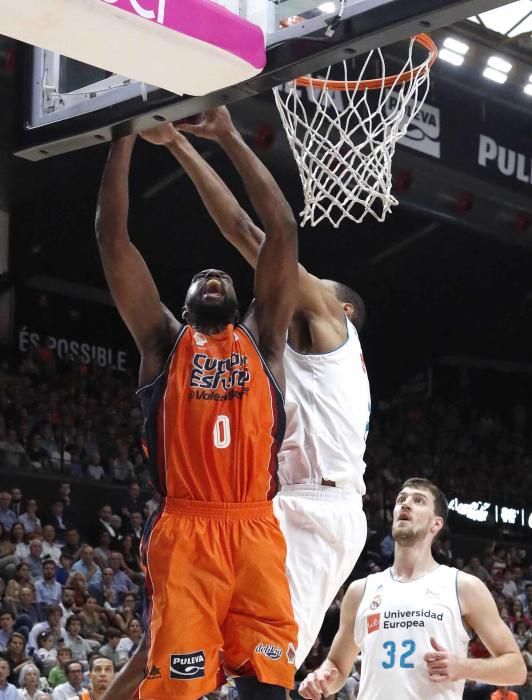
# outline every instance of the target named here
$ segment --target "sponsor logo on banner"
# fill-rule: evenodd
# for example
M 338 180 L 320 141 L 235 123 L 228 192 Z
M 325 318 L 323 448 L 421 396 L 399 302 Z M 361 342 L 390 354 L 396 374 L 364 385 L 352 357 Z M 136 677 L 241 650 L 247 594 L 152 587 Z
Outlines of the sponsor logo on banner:
M 205 654 L 203 650 L 201 650 L 185 654 L 170 654 L 170 678 L 175 679 L 186 680 L 200 678 L 205 676 Z
M 368 634 L 380 630 L 380 613 L 376 613 L 368 616 L 367 621 L 367 630 Z
M 506 177 L 512 178 L 528 185 L 532 184 L 532 153 L 527 154 L 518 152 L 504 145 L 500 144 L 493 138 L 480 133 L 479 144 L 478 164 L 482 167 L 490 169 L 495 169 L 502 175 Z
M 282 655 L 282 649 L 271 644 L 266 644 L 260 643 L 256 646 L 255 651 L 256 653 L 261 654 L 272 660 L 279 660 Z
M 406 135 L 400 139 L 399 144 L 406 147 L 416 150 L 436 158 L 440 159 L 441 155 L 441 145 L 440 141 L 441 133 L 441 120 L 440 109 L 434 106 L 425 103 L 415 116 L 409 127 Z M 397 93 L 391 92 L 389 97 L 383 109 L 386 116 L 389 116 L 396 109 L 399 98 Z M 406 114 L 409 119 L 415 106 L 413 103 L 406 106 Z

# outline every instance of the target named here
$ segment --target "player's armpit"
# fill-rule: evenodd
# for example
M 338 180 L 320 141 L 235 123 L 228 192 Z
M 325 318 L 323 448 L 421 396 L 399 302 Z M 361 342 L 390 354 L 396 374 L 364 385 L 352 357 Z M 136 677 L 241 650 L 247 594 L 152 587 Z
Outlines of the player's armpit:
M 503 621 L 500 616 L 494 600 L 490 592 L 482 581 L 476 577 L 460 572 L 458 576 L 458 594 L 464 622 L 477 634 L 492 656 L 488 659 L 467 659 L 467 678 L 495 685 L 515 685 L 523 683 L 526 678 L 526 666 L 511 631 Z

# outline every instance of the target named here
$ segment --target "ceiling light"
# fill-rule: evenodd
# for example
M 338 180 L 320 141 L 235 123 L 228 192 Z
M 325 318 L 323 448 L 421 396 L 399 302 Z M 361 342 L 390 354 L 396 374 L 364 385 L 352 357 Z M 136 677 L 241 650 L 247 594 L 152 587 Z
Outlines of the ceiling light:
M 469 50 L 470 47 L 465 43 L 451 37 L 445 38 L 444 45 L 445 47 L 450 50 L 461 55 L 465 55 Z
M 461 66 L 464 62 L 464 56 L 444 48 L 439 51 L 439 58 L 443 60 L 456 66 Z
M 484 77 L 500 84 L 504 84 L 507 80 L 507 75 L 499 71 L 489 67 L 484 70 L 483 75 Z
M 334 2 L 325 2 L 318 6 L 318 9 L 324 13 L 330 13 L 335 12 L 336 8 L 336 6 Z
M 503 73 L 509 73 L 512 68 L 512 64 L 505 60 L 497 56 L 491 56 L 488 60 L 488 66 L 494 69 Z
M 532 82 L 529 82 L 524 88 L 524 93 L 530 96 L 532 96 Z

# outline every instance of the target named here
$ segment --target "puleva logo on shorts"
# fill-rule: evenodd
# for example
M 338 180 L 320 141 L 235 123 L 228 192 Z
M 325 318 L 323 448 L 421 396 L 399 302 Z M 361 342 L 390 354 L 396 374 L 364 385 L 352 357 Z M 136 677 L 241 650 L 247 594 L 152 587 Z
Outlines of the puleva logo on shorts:
M 368 635 L 380 629 L 380 613 L 375 613 L 377 614 L 372 614 L 368 616 L 367 621 L 367 629 Z
M 282 655 L 282 649 L 271 644 L 267 644 L 259 643 L 255 649 L 255 653 L 262 654 L 270 659 L 275 660 L 279 660 Z
M 200 678 L 205 676 L 205 654 L 203 650 L 197 651 L 185 654 L 170 654 L 170 678 L 175 679 L 186 680 Z

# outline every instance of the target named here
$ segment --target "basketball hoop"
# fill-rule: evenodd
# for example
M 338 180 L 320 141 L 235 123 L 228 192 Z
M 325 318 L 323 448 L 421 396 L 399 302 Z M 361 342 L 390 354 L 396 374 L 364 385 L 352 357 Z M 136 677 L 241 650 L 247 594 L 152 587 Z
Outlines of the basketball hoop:
M 427 34 L 420 34 L 410 40 L 408 55 L 401 71 L 391 76 L 386 76 L 386 62 L 381 49 L 372 50 L 365 59 L 357 80 L 348 80 L 348 67 L 345 61 L 337 66 L 343 68 L 343 80 L 333 80 L 329 66 L 323 79 L 306 75 L 274 90 L 275 99 L 302 181 L 305 203 L 301 218 L 301 226 L 310 223 L 313 227 L 326 218 L 337 228 L 345 217 L 359 223 L 369 214 L 381 222 L 398 202 L 392 193 L 392 160 L 398 140 L 406 134 L 410 125 L 422 108 L 430 89 L 430 69 L 437 57 L 437 46 Z M 413 52 L 418 45 L 428 52 L 426 59 L 416 63 Z M 368 69 L 376 63 L 380 77 L 368 78 Z M 301 88 L 306 90 L 308 101 L 303 101 Z

